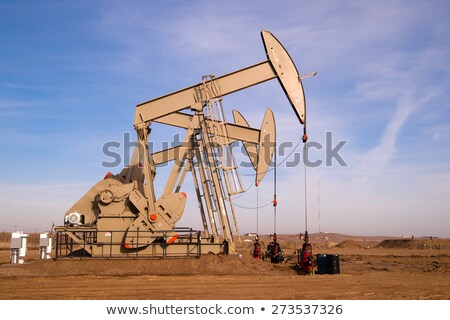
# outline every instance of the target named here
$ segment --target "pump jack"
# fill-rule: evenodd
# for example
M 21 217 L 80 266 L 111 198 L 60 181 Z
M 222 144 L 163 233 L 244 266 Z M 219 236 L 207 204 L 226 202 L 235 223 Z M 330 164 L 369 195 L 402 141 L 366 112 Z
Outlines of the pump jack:
M 268 60 L 219 77 L 204 76 L 201 83 L 137 105 L 134 121 L 134 127 L 137 133 L 137 141 L 130 165 L 116 175 L 109 174 L 95 185 L 67 211 L 64 217 L 65 225 L 57 228 L 57 257 L 64 255 L 63 248 L 71 253 L 77 245 L 90 255 L 97 257 L 117 257 L 148 256 L 153 257 L 198 255 L 203 252 L 223 253 L 234 252 L 235 246 L 229 215 L 230 209 L 237 234 L 239 228 L 230 196 L 243 192 L 230 144 L 236 141 L 242 141 L 256 173 L 255 185 L 259 184 L 268 170 L 275 147 L 275 122 L 272 110 L 267 108 L 260 130 L 251 127 L 239 111 L 233 110 L 234 124 L 225 120 L 221 97 L 277 77 L 301 125 L 305 123 L 305 100 L 301 78 L 290 56 L 278 40 L 269 31 L 262 31 L 261 35 Z M 182 215 L 186 204 L 186 193 L 180 192 L 186 173 L 191 171 L 203 226 L 203 232 L 194 232 L 190 229 L 177 229 L 175 225 Z M 182 145 L 151 153 L 148 145 L 152 122 L 187 129 Z M 157 198 L 155 194 L 154 182 L 157 166 L 170 161 L 175 161 L 161 197 Z

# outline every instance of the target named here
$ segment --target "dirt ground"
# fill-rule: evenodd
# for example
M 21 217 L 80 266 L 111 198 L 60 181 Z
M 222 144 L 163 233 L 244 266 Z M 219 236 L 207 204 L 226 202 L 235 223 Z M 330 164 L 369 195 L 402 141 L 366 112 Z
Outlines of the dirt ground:
M 335 235 L 325 241 L 322 237 L 312 238 L 314 253 L 326 253 L 339 254 L 341 275 L 298 275 L 295 269 L 296 258 L 281 264 L 273 264 L 251 258 L 249 251 L 250 243 L 246 243 L 237 250 L 240 255 L 219 256 L 215 255 L 205 255 L 198 259 L 130 260 L 73 259 L 67 260 L 38 260 L 38 250 L 30 250 L 25 265 L 9 265 L 9 250 L 0 250 L 0 299 L 145 299 L 149 300 L 164 299 L 284 299 L 288 300 L 331 299 L 450 299 L 450 240 L 397 240 L 372 237 L 347 239 Z M 286 256 L 294 252 L 294 247 L 299 245 L 293 236 L 280 237 L 280 242 L 285 249 Z

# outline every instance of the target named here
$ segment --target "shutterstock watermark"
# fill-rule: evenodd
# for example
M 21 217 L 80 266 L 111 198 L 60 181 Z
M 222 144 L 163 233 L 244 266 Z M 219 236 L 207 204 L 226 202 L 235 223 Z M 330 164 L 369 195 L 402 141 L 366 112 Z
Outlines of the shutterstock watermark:
M 287 167 L 295 167 L 301 164 L 304 164 L 309 167 L 318 167 L 324 165 L 329 167 L 335 165 L 344 167 L 348 166 L 343 157 L 340 153 L 347 142 L 347 140 L 333 141 L 333 132 L 325 132 L 325 144 L 315 141 L 309 141 L 304 144 L 300 142 L 285 141 L 278 143 L 270 141 L 268 134 L 262 142 L 258 149 L 255 143 L 247 142 L 245 144 L 234 142 L 228 145 L 222 145 L 215 142 L 206 143 L 203 139 L 189 142 L 183 142 L 180 134 L 174 134 L 172 141 L 161 141 L 157 149 L 155 142 L 150 141 L 148 147 L 149 151 L 153 154 L 153 158 L 156 165 L 159 167 L 169 166 L 173 160 L 178 164 L 182 161 L 185 150 L 190 148 L 194 145 L 203 145 L 203 150 L 213 150 L 215 160 L 219 162 L 224 161 L 224 166 L 232 166 L 230 154 L 239 161 L 238 166 L 246 168 L 254 167 L 251 158 L 255 162 L 263 163 L 272 168 L 275 164 L 274 160 L 271 156 L 271 151 L 276 145 L 277 161 L 277 165 L 283 165 Z M 130 133 L 123 133 L 123 141 L 109 141 L 104 143 L 102 147 L 102 153 L 108 159 L 101 161 L 101 166 L 108 168 L 123 167 L 128 167 L 130 164 L 131 156 L 136 146 L 136 141 L 130 140 Z M 203 155 L 205 158 L 209 155 Z M 160 151 L 153 151 L 156 149 Z

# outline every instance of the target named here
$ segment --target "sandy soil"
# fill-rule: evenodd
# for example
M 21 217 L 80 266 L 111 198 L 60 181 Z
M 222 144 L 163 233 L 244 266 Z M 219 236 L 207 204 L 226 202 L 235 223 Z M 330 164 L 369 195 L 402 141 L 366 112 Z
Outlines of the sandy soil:
M 234 255 L 226 256 L 206 255 L 198 259 L 133 260 L 119 260 L 81 259 L 39 261 L 37 250 L 31 250 L 25 265 L 9 265 L 9 251 L 0 251 L 0 299 L 210 299 L 450 299 L 450 241 L 444 241 L 435 249 L 422 249 L 422 240 L 407 241 L 401 240 L 392 240 L 382 243 L 383 238 L 340 239 L 334 236 L 334 245 L 320 239 L 313 239 L 315 253 L 331 253 L 340 255 L 341 265 L 341 275 L 318 275 L 312 276 L 298 275 L 295 270 L 295 258 L 286 263 L 276 265 L 250 258 L 248 244 L 238 249 L 242 257 Z M 280 242 L 284 243 L 286 256 L 294 251 L 294 239 L 280 236 Z

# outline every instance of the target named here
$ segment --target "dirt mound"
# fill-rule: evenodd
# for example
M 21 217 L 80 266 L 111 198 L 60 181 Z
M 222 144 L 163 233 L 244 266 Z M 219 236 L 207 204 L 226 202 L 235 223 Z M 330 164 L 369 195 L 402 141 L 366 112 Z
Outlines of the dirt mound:
M 338 243 L 336 242 L 328 241 L 326 242 L 314 244 L 313 245 L 314 248 L 320 249 L 324 248 L 329 249 L 337 246 Z
M 379 248 L 415 248 L 417 245 L 414 240 L 408 239 L 387 239 L 389 240 L 384 240 L 380 243 L 378 245 Z
M 390 239 L 384 240 L 380 243 L 379 243 L 377 247 L 382 248 L 393 248 L 422 249 L 433 249 L 444 250 L 450 248 L 450 239 L 435 238 L 429 239 L 431 238 L 425 238 L 405 239 Z
M 345 240 L 336 245 L 339 248 L 360 248 L 360 244 L 356 241 L 354 240 Z
M 235 255 L 224 256 L 220 255 L 205 255 L 198 259 L 174 259 L 152 260 L 139 259 L 125 260 L 82 259 L 58 260 L 35 260 L 23 265 L 13 265 L 5 264 L 0 267 L 0 276 L 73 276 L 86 275 L 109 276 L 173 275 L 234 275 L 265 274 L 274 270 L 275 266 L 269 263 L 251 258 L 241 258 Z M 293 272 L 287 268 L 286 272 Z

